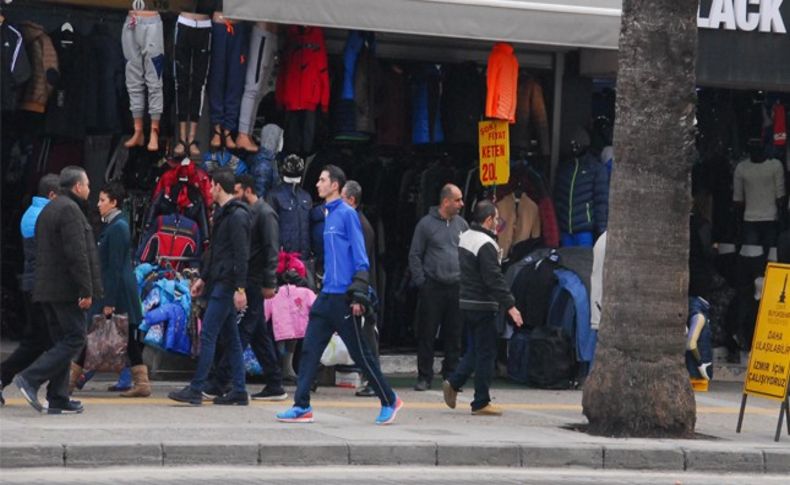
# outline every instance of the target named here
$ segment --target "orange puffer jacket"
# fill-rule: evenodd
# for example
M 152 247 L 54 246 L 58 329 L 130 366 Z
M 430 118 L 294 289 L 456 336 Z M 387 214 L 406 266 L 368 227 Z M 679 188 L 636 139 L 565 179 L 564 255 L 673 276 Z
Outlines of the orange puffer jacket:
M 21 22 L 21 27 L 32 69 L 32 76 L 26 87 L 19 106 L 22 110 L 40 113 L 45 113 L 47 103 L 59 75 L 59 66 L 57 54 L 50 38 L 44 31 L 42 26 L 31 22 Z
M 506 120 L 511 123 L 515 123 L 515 116 L 517 100 L 518 70 L 518 62 L 513 52 L 513 47 L 505 43 L 496 43 L 493 48 L 488 60 L 487 79 L 486 117 Z

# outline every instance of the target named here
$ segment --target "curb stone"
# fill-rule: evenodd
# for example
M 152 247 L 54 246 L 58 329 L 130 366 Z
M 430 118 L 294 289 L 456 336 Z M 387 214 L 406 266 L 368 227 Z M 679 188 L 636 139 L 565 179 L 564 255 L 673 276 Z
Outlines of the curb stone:
M 259 464 L 266 466 L 312 466 L 335 465 L 349 465 L 349 445 L 344 442 L 310 442 L 308 443 L 285 443 L 281 444 L 265 443 L 260 445 Z
M 252 443 L 163 443 L 163 462 L 164 466 L 193 465 L 259 465 L 259 445 Z
M 517 467 L 521 467 L 521 456 L 519 444 L 477 444 L 471 443 L 469 444 L 438 444 L 437 457 L 437 462 L 438 466 L 445 466 L 449 465 L 458 466 L 496 466 Z
M 14 445 L 0 444 L 0 468 L 44 467 L 60 467 L 64 466 L 65 452 L 65 445 Z
M 683 450 L 679 447 L 667 446 L 650 446 L 604 445 L 603 450 L 603 469 L 625 469 L 683 471 L 685 467 L 685 458 Z
M 522 466 L 530 468 L 553 468 L 557 467 L 564 468 L 582 468 L 599 469 L 603 468 L 603 447 L 599 445 L 575 445 L 563 447 L 536 444 L 534 445 L 521 445 Z
M 144 444 L 110 443 L 100 444 L 74 444 L 65 446 L 65 467 L 99 467 L 116 466 L 122 463 L 129 466 L 161 466 L 163 462 L 163 454 L 162 445 L 154 443 Z
M 686 470 L 691 471 L 712 471 L 716 472 L 733 471 L 737 471 L 745 473 L 754 472 L 765 472 L 764 456 L 764 452 L 760 450 L 743 450 L 737 453 L 733 453 L 714 449 L 684 449 L 686 456 Z M 785 458 L 790 457 L 790 455 L 786 455 Z
M 383 444 L 376 442 L 367 443 L 350 443 L 350 465 L 421 465 L 436 466 L 438 458 L 438 446 L 432 442 L 397 444 Z

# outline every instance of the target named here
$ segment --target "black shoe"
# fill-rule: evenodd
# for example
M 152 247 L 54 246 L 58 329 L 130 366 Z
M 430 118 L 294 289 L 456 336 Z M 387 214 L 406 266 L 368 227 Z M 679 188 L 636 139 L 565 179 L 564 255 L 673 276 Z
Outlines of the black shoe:
M 424 380 L 420 379 L 422 380 L 418 380 L 417 384 L 414 386 L 414 390 L 417 391 L 425 391 L 431 389 L 431 385 L 430 381 Z
M 47 414 L 53 415 L 68 414 L 80 414 L 84 411 L 84 407 L 82 405 L 80 401 L 70 400 L 67 403 L 54 405 L 51 403 L 48 404 L 47 410 Z
M 250 396 L 253 400 L 274 401 L 282 401 L 287 399 L 288 395 L 283 388 L 276 388 L 272 389 L 267 386 L 261 391 L 259 393 L 253 394 Z
M 207 384 L 202 393 L 202 399 L 205 401 L 210 401 L 216 398 L 224 395 L 231 391 L 230 387 L 222 387 L 214 383 Z
M 222 396 L 219 396 L 213 399 L 213 405 L 234 405 L 245 406 L 249 405 L 249 395 L 245 392 L 241 392 L 234 391 L 226 393 Z
M 33 387 L 25 378 L 18 374 L 14 377 L 13 382 L 19 389 L 23 396 L 32 407 L 38 412 L 42 412 L 43 408 L 37 397 L 38 389 Z
M 354 394 L 358 397 L 377 397 L 376 393 L 369 384 L 368 384 L 363 387 L 359 388 Z
M 5 405 L 5 400 L 2 394 L 2 390 L 0 387 L 0 407 L 6 406 Z
M 189 386 L 186 386 L 180 390 L 171 392 L 168 394 L 168 398 L 178 402 L 187 403 L 192 405 L 197 406 L 201 405 L 203 400 L 203 394 L 200 392 L 193 389 Z

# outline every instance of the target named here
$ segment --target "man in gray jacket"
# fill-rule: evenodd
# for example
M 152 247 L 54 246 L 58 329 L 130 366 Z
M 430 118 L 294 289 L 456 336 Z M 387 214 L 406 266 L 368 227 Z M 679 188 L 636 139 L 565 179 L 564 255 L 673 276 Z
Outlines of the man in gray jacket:
M 456 185 L 448 184 L 441 189 L 439 207 L 434 206 L 416 225 L 409 254 L 409 266 L 413 282 L 419 289 L 418 317 L 416 333 L 418 345 L 418 380 L 414 390 L 423 391 L 431 388 L 433 373 L 434 343 L 437 332 L 440 328 L 443 339 L 444 357 L 442 371 L 444 379 L 453 372 L 460 358 L 462 330 L 458 307 L 460 274 L 458 251 L 460 234 L 468 229 L 468 224 L 459 214 L 464 205 L 461 191 Z

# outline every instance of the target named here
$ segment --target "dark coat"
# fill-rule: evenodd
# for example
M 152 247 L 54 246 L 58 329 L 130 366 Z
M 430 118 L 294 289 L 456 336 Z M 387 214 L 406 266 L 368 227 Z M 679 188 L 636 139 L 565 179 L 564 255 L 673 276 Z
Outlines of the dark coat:
M 138 325 L 142 320 L 142 312 L 131 260 L 131 237 L 128 223 L 123 215 L 118 215 L 108 224 L 103 227 L 99 236 L 98 245 L 99 260 L 101 265 L 101 278 L 104 291 L 104 296 L 94 302 L 94 314 L 100 313 L 103 307 L 109 306 L 114 307 L 117 314 L 127 314 L 130 325 Z
M 489 311 L 508 310 L 515 305 L 515 300 L 507 285 L 501 268 L 500 255 L 501 251 L 496 241 L 494 234 L 477 224 L 473 224 L 469 230 L 460 235 L 458 255 L 461 272 L 459 295 L 459 306 L 460 310 Z
M 605 166 L 593 155 L 589 153 L 569 163 L 560 165 L 557 176 L 555 191 L 555 202 L 558 222 L 560 231 L 569 234 L 577 234 L 583 232 L 594 232 L 596 237 L 606 230 L 608 218 L 608 205 L 609 177 Z
M 33 296 L 33 301 L 44 302 L 70 302 L 77 303 L 78 299 L 86 297 L 100 298 L 103 293 L 99 260 L 92 228 L 81 207 L 84 203 L 69 191 L 50 202 L 42 211 L 36 223 L 36 279 Z
M 279 230 L 278 217 L 272 207 L 261 198 L 254 205 L 250 206 L 251 218 L 250 256 L 248 270 L 248 286 L 254 286 L 262 288 L 276 288 L 277 284 L 276 270 L 278 265 L 279 245 Z
M 208 254 L 200 273 L 207 286 L 212 286 L 218 283 L 222 283 L 235 288 L 243 288 L 247 287 L 248 267 L 250 251 L 250 242 L 251 220 L 250 211 L 247 205 L 237 200 L 231 200 L 224 205 L 215 209 L 213 216 L 213 226 Z

